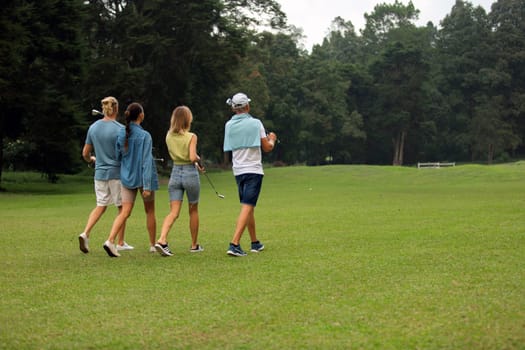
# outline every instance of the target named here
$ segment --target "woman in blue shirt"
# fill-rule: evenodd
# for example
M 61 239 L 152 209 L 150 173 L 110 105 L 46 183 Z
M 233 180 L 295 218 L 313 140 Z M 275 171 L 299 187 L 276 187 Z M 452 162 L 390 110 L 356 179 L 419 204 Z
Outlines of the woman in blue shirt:
M 146 214 L 150 245 L 150 251 L 155 253 L 156 223 L 155 212 L 154 191 L 159 188 L 157 171 L 152 153 L 152 139 L 150 134 L 140 126 L 144 119 L 144 108 L 138 103 L 131 103 L 128 107 L 125 113 L 126 119 L 126 128 L 120 131 L 116 143 L 116 148 L 117 156 L 121 163 L 120 177 L 122 186 L 121 190 L 122 204 L 122 210 L 116 218 L 114 222 L 109 236 L 103 247 L 111 258 L 120 256 L 114 244 L 115 237 L 131 214 L 138 191 L 142 197 Z

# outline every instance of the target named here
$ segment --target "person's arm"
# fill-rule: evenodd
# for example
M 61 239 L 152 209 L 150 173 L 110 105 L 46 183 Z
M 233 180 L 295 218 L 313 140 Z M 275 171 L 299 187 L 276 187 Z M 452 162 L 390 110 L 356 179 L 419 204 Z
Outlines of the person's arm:
M 201 159 L 200 158 L 197 153 L 197 135 L 193 134 L 189 145 L 189 157 L 191 162 L 194 163 L 199 161 Z
M 85 144 L 82 151 L 82 156 L 84 160 L 88 163 L 95 163 L 96 159 L 96 157 L 91 154 L 93 150 L 93 146 L 90 144 Z
M 154 166 L 154 160 L 152 152 L 152 140 L 150 135 L 148 134 L 144 139 L 143 153 L 142 157 L 143 161 L 142 168 L 143 166 L 143 193 L 144 197 L 148 197 L 152 190 L 153 172 L 155 171 Z
M 275 146 L 275 143 L 277 139 L 276 133 L 271 132 L 265 137 L 261 138 L 261 146 L 263 151 L 267 153 L 273 150 Z
M 205 171 L 205 169 L 203 165 L 202 165 L 200 161 L 200 157 L 197 153 L 197 135 L 194 134 L 191 139 L 190 141 L 189 150 L 189 156 L 190 160 L 196 167 L 198 171 L 203 172 Z

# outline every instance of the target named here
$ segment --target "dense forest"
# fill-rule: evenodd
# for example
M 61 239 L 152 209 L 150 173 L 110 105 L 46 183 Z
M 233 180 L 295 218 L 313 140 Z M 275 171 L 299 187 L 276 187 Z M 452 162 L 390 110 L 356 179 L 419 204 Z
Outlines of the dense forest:
M 525 156 L 525 0 L 496 0 L 487 11 L 466 1 L 458 0 L 441 22 L 416 27 L 419 10 L 410 2 L 381 3 L 364 16 L 367 24 L 358 33 L 351 22 L 339 17 L 334 19 L 322 44 L 306 50 L 301 43 L 302 31 L 289 23 L 276 0 L 42 0 L 36 1 L 4 0 L 0 19 L 0 170 L 39 170 L 52 181 L 61 173 L 77 173 L 83 166 L 80 154 L 88 127 L 95 119 L 90 110 L 100 108 L 100 99 L 111 94 L 119 100 L 122 112 L 130 101 L 142 102 L 147 114 L 143 127 L 153 135 L 156 157 L 166 157 L 165 137 L 172 109 L 181 104 L 189 105 L 194 114 L 193 131 L 199 135 L 199 153 L 208 163 L 223 164 L 229 160 L 222 152 L 224 123 L 232 115 L 224 101 L 239 90 L 252 98 L 252 114 L 263 120 L 266 127 L 279 135 L 280 144 L 265 160 L 279 164 L 413 164 L 420 161 L 493 162 L 513 159 Z

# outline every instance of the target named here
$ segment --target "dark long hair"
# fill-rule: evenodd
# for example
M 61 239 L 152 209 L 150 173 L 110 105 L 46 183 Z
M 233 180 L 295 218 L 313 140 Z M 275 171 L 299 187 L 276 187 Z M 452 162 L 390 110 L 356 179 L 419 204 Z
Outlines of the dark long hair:
M 126 135 L 125 144 L 124 146 L 127 151 L 128 145 L 128 141 L 131 131 L 130 127 L 130 123 L 135 121 L 139 118 L 140 114 L 144 112 L 142 105 L 136 102 L 129 104 L 124 114 L 125 114 L 126 122 Z

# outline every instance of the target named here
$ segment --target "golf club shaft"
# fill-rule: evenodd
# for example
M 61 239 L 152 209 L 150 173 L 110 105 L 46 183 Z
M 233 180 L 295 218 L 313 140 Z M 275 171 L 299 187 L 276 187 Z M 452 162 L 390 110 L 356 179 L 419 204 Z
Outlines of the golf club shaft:
M 211 180 L 205 171 L 201 172 L 204 174 L 208 181 L 210 185 L 216 194 L 219 198 L 225 198 L 225 196 L 221 194 L 219 194 L 212 182 Z M 195 162 L 195 166 L 198 168 L 202 168 L 198 162 Z
M 204 172 L 204 174 L 208 181 L 211 186 L 217 195 L 219 196 L 219 194 L 215 188 L 215 186 L 214 186 L 206 172 Z

